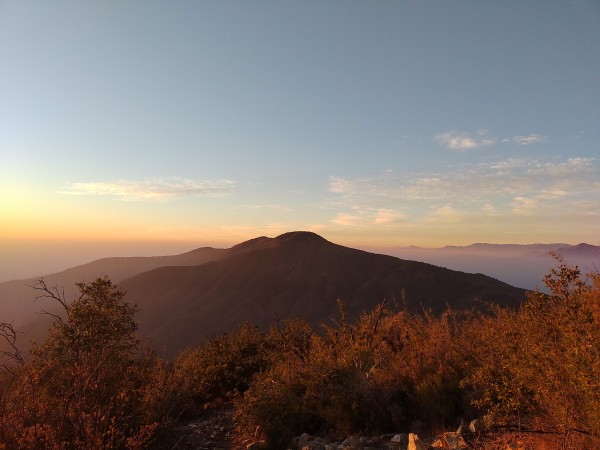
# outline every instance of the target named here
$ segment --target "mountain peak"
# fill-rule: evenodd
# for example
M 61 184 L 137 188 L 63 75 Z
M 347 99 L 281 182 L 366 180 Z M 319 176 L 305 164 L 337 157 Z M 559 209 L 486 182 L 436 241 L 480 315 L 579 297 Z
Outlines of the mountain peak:
M 260 249 L 273 248 L 277 248 L 283 246 L 287 248 L 291 246 L 303 247 L 327 244 L 330 242 L 315 233 L 306 231 L 294 231 L 282 234 L 274 238 L 271 238 L 263 236 L 243 242 L 232 247 L 232 250 L 237 254 L 245 253 Z
M 291 232 L 288 232 L 280 235 L 275 238 L 275 242 L 281 242 L 292 241 L 302 243 L 315 242 L 324 243 L 328 241 L 319 235 L 313 232 L 305 231 L 295 231 Z

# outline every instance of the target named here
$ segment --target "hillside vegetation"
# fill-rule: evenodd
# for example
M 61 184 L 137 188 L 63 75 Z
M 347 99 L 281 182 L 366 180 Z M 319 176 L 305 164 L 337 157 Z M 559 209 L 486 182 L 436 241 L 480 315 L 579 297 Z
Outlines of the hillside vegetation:
M 20 354 L 11 323 L 2 323 L 0 330 L 4 342 L 0 399 L 0 449 L 98 449 L 175 448 L 174 424 L 225 404 L 234 404 L 238 442 L 285 449 L 292 438 L 304 432 L 340 436 L 356 433 L 380 433 L 407 429 L 416 419 L 433 431 L 453 422 L 459 417 L 484 419 L 489 428 L 516 426 L 560 435 L 563 448 L 599 448 L 600 434 L 600 275 L 581 276 L 578 269 L 561 264 L 545 278 L 551 294 L 531 293 L 519 310 L 492 306 L 487 313 L 447 310 L 441 314 L 387 311 L 384 303 L 355 321 L 347 320 L 341 302 L 337 324 L 315 327 L 300 319 L 285 321 L 265 332 L 251 324 L 242 325 L 237 332 L 219 336 L 168 361 L 159 358 L 148 344 L 136 338 L 135 307 L 127 303 L 124 293 L 105 278 L 77 285 L 81 295 L 71 304 L 41 280 L 37 285 L 40 294 L 64 308 L 65 316 L 56 316 L 48 338 L 25 355 Z

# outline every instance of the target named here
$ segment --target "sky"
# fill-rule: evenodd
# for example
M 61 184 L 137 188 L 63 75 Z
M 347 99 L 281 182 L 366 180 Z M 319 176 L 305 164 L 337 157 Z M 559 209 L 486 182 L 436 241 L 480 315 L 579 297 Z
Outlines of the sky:
M 0 0 L 0 269 L 16 265 L 20 249 L 48 248 L 48 255 L 62 256 L 60 248 L 89 257 L 111 252 L 168 252 L 201 245 L 228 246 L 260 235 L 273 236 L 292 230 L 310 230 L 343 245 L 370 247 L 467 245 L 476 242 L 505 243 L 559 242 L 600 244 L 600 2 L 595 0 L 553 1 L 325 1 L 56 1 Z

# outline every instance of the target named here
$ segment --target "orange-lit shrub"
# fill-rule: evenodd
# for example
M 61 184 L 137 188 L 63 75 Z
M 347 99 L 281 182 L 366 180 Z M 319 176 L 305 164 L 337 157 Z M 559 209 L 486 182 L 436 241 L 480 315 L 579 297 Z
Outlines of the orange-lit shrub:
M 174 362 L 174 382 L 178 385 L 181 406 L 186 414 L 191 414 L 217 401 L 231 399 L 238 393 L 246 390 L 253 375 L 265 368 L 267 364 L 266 339 L 263 333 L 259 331 L 257 327 L 247 324 L 243 324 L 236 333 L 230 335 L 226 334 L 214 338 L 197 348 L 185 350 Z
M 66 318 L 57 317 L 46 341 L 32 350 L 31 359 L 17 370 L 10 386 L 2 398 L 0 420 L 0 442 L 8 448 L 39 449 L 89 449 L 144 448 L 151 440 L 158 423 L 147 419 L 152 415 L 145 414 L 144 391 L 148 385 L 150 368 L 146 359 L 138 355 L 139 343 L 134 333 L 137 327 L 132 318 L 136 308 L 124 302 L 124 294 L 107 279 L 98 279 L 91 283 L 78 285 L 82 295 L 70 304 L 51 292 L 40 280 L 39 289 L 61 303 L 65 309 Z
M 600 279 L 598 274 L 590 275 L 589 282 L 581 278 L 579 270 L 560 263 L 544 280 L 551 291 L 550 295 L 531 293 L 527 301 L 519 311 L 496 309 L 494 317 L 485 318 L 471 325 L 469 332 L 470 340 L 478 344 L 471 347 L 471 371 L 462 383 L 464 387 L 471 390 L 476 405 L 497 420 L 508 422 L 540 423 L 546 428 L 563 432 L 565 445 L 569 443 L 569 435 L 576 430 L 596 440 L 600 435 Z
M 339 326 L 327 327 L 324 334 L 318 334 L 295 322 L 276 333 L 280 347 L 274 347 L 275 356 L 269 369 L 256 375 L 247 392 L 236 401 L 238 423 L 243 434 L 248 437 L 261 437 L 275 449 L 286 445 L 293 436 L 305 432 L 323 432 L 340 436 L 363 430 L 379 430 L 391 425 L 403 417 L 402 408 L 394 401 L 399 392 L 394 392 L 382 383 L 379 373 L 388 369 L 392 354 L 383 339 L 383 309 L 379 308 L 364 317 L 355 325 L 346 322 L 343 316 Z
M 405 421 L 419 420 L 434 427 L 450 423 L 458 416 L 465 413 L 465 404 L 459 384 L 465 370 L 462 343 L 460 337 L 462 325 L 472 319 L 470 314 L 458 313 L 448 310 L 440 316 L 434 316 L 426 312 L 420 315 L 411 315 L 405 312 L 393 315 L 384 322 L 384 341 L 394 354 L 386 370 L 381 373 L 381 383 L 387 386 L 404 399 Z

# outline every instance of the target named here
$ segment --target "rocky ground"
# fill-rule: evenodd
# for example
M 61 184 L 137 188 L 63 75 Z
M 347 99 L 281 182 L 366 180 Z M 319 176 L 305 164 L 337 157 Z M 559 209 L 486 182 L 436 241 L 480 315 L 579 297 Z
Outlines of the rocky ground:
M 233 420 L 233 406 L 228 406 L 209 411 L 200 418 L 192 421 L 182 423 L 174 427 L 171 434 L 175 436 L 175 439 L 170 439 L 173 443 L 171 450 L 187 450 L 191 449 L 198 450 L 243 450 L 247 448 L 248 443 L 240 442 L 235 433 L 235 426 Z
M 406 433 L 388 434 L 377 436 L 350 436 L 342 440 L 336 440 L 303 434 L 293 439 L 287 447 L 291 450 L 424 450 L 447 449 L 498 450 L 554 450 L 562 447 L 562 436 L 554 434 L 543 434 L 531 432 L 508 430 L 488 430 L 471 432 L 466 425 L 461 433 L 449 432 L 434 435 Z M 228 405 L 208 412 L 199 419 L 178 424 L 172 428 L 168 445 L 158 447 L 174 450 L 247 450 L 259 448 L 259 443 L 251 440 L 241 440 L 236 433 L 232 406 Z M 581 448 L 574 442 L 568 448 L 576 449 Z

